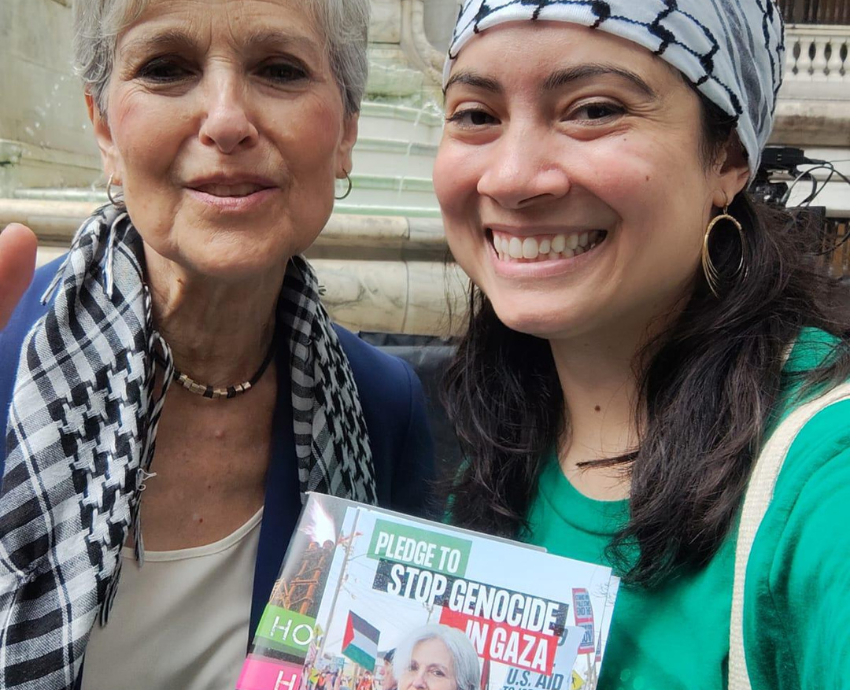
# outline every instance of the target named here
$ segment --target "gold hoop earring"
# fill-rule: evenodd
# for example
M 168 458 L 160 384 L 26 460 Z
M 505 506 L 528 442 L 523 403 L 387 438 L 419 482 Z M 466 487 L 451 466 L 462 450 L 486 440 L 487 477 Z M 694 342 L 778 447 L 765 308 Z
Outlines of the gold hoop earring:
M 343 170 L 348 186 L 347 191 L 341 196 L 335 196 L 335 200 L 344 200 L 349 197 L 353 190 L 353 183 L 350 176 L 348 171 Z
M 107 183 L 106 190 L 107 196 L 111 204 L 118 207 L 123 205 L 123 200 L 114 198 L 112 194 L 112 190 L 113 182 L 115 175 L 111 174 Z
M 739 235 L 741 243 L 741 259 L 735 272 L 736 276 L 746 274 L 745 263 L 745 257 L 747 250 L 747 243 L 743 228 L 740 222 L 728 213 L 728 204 L 721 214 L 712 219 L 705 232 L 702 250 L 702 267 L 710 290 L 716 298 L 720 297 L 719 290 L 720 274 L 713 262 L 710 255 L 709 243 L 712 232 L 719 223 L 723 221 L 730 222 L 736 229 Z

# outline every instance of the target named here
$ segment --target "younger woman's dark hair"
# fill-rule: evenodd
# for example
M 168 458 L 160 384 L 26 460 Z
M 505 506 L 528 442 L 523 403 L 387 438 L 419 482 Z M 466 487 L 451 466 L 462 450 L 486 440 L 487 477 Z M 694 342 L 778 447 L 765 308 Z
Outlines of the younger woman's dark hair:
M 627 582 L 650 586 L 679 570 L 704 566 L 715 554 L 737 515 L 751 469 L 783 386 L 784 353 L 804 326 L 816 327 L 840 338 L 825 366 L 806 374 L 806 385 L 831 385 L 850 377 L 849 326 L 834 307 L 841 290 L 819 267 L 820 229 L 786 212 L 759 205 L 744 191 L 731 202 L 729 211 L 743 226 L 747 241 L 745 274 L 736 275 L 743 249 L 735 231 L 718 233 L 710 254 L 723 279 L 720 299 L 713 296 L 702 275 L 677 321 L 637 356 L 640 386 L 646 421 L 636 453 L 601 463 L 620 466 L 631 476 L 630 518 L 609 549 L 612 562 Z M 522 536 L 543 462 L 570 429 L 549 342 L 511 330 L 499 321 L 486 295 L 472 287 L 468 328 L 446 377 L 446 404 L 468 463 L 452 487 L 451 518 L 455 524 L 510 537 Z M 700 94 L 703 114 L 702 153 L 707 167 L 715 163 L 728 142 L 736 140 L 733 120 Z

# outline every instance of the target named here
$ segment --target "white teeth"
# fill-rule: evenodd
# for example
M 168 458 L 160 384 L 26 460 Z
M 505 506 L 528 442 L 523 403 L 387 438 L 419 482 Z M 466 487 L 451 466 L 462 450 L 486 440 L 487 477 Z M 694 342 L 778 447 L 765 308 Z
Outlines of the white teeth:
M 566 246 L 566 239 L 564 235 L 556 235 L 551 242 L 551 251 L 555 253 L 559 253 L 563 252 Z
M 518 237 L 514 237 L 510 239 L 509 248 L 509 253 L 512 258 L 519 259 L 523 257 L 523 243 Z
M 542 238 L 530 237 L 522 238 L 500 233 L 493 233 L 492 240 L 493 246 L 500 260 L 507 262 L 526 261 L 531 262 L 557 260 L 565 258 L 569 259 L 587 252 L 600 244 L 605 236 L 604 231 L 593 230 L 584 233 L 560 234 Z

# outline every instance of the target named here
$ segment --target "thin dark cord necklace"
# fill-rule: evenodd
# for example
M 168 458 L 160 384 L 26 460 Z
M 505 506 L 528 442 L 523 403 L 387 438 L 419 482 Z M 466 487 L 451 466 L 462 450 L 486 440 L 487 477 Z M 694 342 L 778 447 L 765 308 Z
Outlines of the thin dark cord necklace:
M 268 368 L 275 354 L 276 335 L 275 335 L 264 360 L 255 374 L 246 382 L 224 388 L 216 388 L 212 386 L 201 384 L 195 381 L 187 375 L 174 368 L 174 380 L 185 389 L 194 394 L 210 399 L 230 399 L 246 393 L 257 384 Z M 154 356 L 158 364 L 165 367 L 166 363 L 158 352 Z

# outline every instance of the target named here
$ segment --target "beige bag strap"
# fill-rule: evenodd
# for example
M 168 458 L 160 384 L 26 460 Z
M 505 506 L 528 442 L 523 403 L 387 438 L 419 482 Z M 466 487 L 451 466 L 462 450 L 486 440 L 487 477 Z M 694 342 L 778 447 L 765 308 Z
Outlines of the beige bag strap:
M 792 444 L 803 427 L 818 413 L 833 404 L 850 398 L 850 381 L 801 406 L 792 412 L 776 429 L 757 458 L 744 500 L 736 549 L 730 637 L 729 677 L 728 690 L 751 690 L 745 655 L 743 632 L 743 618 L 745 579 L 748 562 L 755 537 L 772 498 L 777 478 Z

